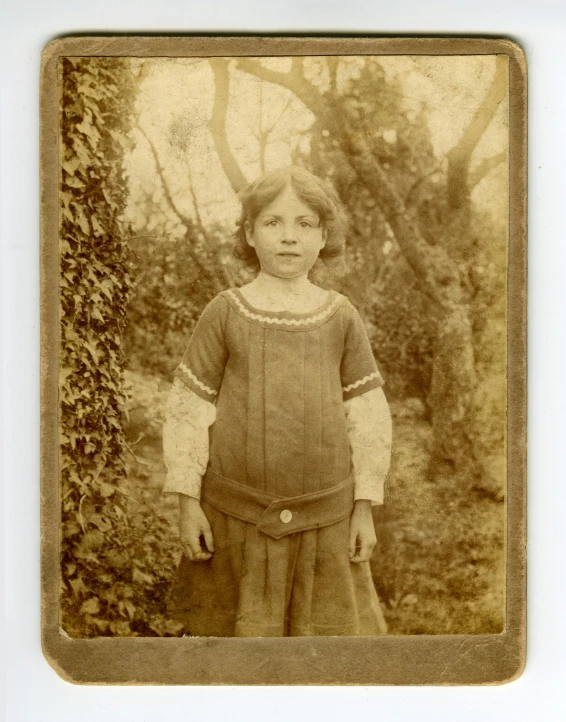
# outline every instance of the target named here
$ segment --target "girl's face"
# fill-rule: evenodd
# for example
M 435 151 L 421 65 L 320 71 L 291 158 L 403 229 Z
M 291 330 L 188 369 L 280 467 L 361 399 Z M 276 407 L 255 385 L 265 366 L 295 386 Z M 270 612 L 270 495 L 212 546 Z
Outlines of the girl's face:
M 295 278 L 304 276 L 310 271 L 326 241 L 326 231 L 321 227 L 318 213 L 299 199 L 290 183 L 273 201 L 262 209 L 253 224 L 247 223 L 245 228 L 247 241 L 255 249 L 262 271 L 279 278 Z

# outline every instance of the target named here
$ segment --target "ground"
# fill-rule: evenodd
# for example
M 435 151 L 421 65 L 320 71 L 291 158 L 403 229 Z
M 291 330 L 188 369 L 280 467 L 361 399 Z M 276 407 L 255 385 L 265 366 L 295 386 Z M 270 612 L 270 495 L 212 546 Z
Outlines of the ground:
M 372 572 L 391 634 L 491 634 L 503 631 L 505 602 L 504 584 L 504 503 L 471 488 L 467 480 L 446 469 L 431 471 L 432 430 L 420 403 L 416 399 L 392 404 L 394 423 L 394 446 L 392 465 L 386 487 L 385 505 L 374 510 L 378 542 L 372 560 Z M 133 403 L 127 429 L 129 441 L 129 475 L 138 493 L 169 520 L 169 531 L 163 543 L 168 545 L 178 560 L 181 554 L 178 538 L 178 505 L 176 496 L 160 494 L 166 474 L 162 456 L 161 427 L 162 410 L 167 388 L 154 379 L 131 373 L 129 377 L 133 392 Z

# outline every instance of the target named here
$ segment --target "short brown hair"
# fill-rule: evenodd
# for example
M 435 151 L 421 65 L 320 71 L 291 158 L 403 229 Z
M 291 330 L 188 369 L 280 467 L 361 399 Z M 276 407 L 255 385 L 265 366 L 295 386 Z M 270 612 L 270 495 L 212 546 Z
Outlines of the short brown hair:
M 237 223 L 237 229 L 234 235 L 235 243 L 233 252 L 236 257 L 241 260 L 251 269 L 259 269 L 259 262 L 255 249 L 247 243 L 245 228 L 246 223 L 254 224 L 261 210 L 275 199 L 290 184 L 300 199 L 318 214 L 320 222 L 326 233 L 326 242 L 318 256 L 331 271 L 345 271 L 345 247 L 348 219 L 345 209 L 336 191 L 332 185 L 303 168 L 291 166 L 284 168 L 280 168 L 264 175 L 246 187 L 240 195 L 242 210 Z

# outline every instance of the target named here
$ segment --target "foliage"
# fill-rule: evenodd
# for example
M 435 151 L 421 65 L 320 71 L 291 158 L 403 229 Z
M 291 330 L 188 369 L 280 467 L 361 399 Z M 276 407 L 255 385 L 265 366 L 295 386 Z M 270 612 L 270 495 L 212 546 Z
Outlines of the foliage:
M 140 234 L 139 239 L 132 241 L 135 282 L 131 300 L 128 309 L 128 324 L 125 336 L 125 353 L 130 368 L 148 370 L 169 379 L 182 357 L 190 334 L 206 304 L 219 292 L 239 282 L 237 265 L 231 257 L 231 243 L 226 243 L 226 233 L 220 228 L 211 227 L 204 229 L 199 223 L 187 221 L 183 238 L 172 238 L 164 233 Z
M 505 508 L 485 494 L 469 489 L 463 478 L 431 472 L 432 428 L 423 418 L 423 410 L 408 401 L 392 404 L 396 450 L 386 489 L 385 507 L 374 509 L 378 542 L 372 560 L 372 572 L 391 634 L 459 634 L 500 633 L 504 630 L 505 607 Z
M 72 636 L 152 634 L 176 633 L 162 617 L 156 591 L 169 571 L 173 559 L 158 546 L 166 523 L 147 508 L 131 517 L 128 484 L 125 476 L 122 413 L 125 401 L 122 373 L 121 337 L 126 323 L 126 306 L 131 285 L 124 228 L 119 224 L 127 193 L 122 158 L 130 146 L 127 134 L 130 123 L 130 110 L 135 91 L 135 78 L 120 59 L 66 59 L 61 62 L 62 100 L 61 138 L 62 142 L 60 284 L 61 375 L 60 380 L 60 454 L 62 513 L 61 558 L 62 569 L 61 592 L 62 627 Z
M 325 177 L 335 185 L 350 215 L 351 229 L 348 239 L 348 264 L 350 271 L 341 288 L 359 307 L 368 323 L 368 330 L 376 358 L 387 379 L 388 394 L 399 397 L 412 396 L 426 396 L 429 387 L 433 329 L 427 300 L 407 263 L 379 206 L 351 165 L 351 155 L 341 142 L 326 129 L 323 120 L 312 128 L 311 152 L 299 161 L 310 166 L 314 172 Z M 369 147 L 403 197 L 408 199 L 425 177 L 437 168 L 437 161 L 433 153 L 425 114 L 405 109 L 402 90 L 397 80 L 387 78 L 378 60 L 368 60 L 357 74 L 353 74 L 333 96 L 332 102 L 347 117 L 350 129 L 368 139 Z
M 370 286 L 368 295 L 371 300 L 366 303 L 364 317 L 367 323 L 370 341 L 380 369 L 385 377 L 388 398 L 420 397 L 425 399 L 430 386 L 434 327 L 429 315 L 427 298 L 420 291 L 413 273 L 398 253 L 392 251 L 393 257 L 382 274 L 382 280 Z

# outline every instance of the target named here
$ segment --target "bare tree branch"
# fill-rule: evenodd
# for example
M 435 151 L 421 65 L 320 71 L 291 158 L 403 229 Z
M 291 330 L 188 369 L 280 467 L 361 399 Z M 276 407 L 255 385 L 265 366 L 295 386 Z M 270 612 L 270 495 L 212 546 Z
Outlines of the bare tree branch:
M 508 85 L 508 69 L 506 56 L 496 56 L 496 64 L 494 76 L 491 84 L 482 103 L 478 108 L 457 144 L 448 152 L 448 201 L 451 208 L 458 209 L 469 199 L 470 187 L 468 175 L 470 160 L 473 152 L 492 120 L 499 106 L 506 96 Z
M 502 151 L 494 156 L 484 159 L 470 175 L 469 180 L 469 187 L 470 191 L 492 170 L 502 163 L 506 161 L 507 157 L 506 151 Z
M 281 111 L 279 115 L 269 127 L 265 129 L 265 133 L 269 135 L 274 129 L 281 121 L 284 115 L 292 103 L 294 98 L 291 95 L 287 100 Z
M 203 228 L 203 223 L 200 214 L 196 198 L 192 177 L 190 159 L 188 154 L 188 150 L 185 148 L 184 155 L 187 168 L 187 175 L 189 192 L 194 209 L 197 222 L 200 227 Z
M 156 149 L 154 144 L 137 120 L 136 120 L 135 124 L 140 133 L 141 133 L 148 143 L 153 156 L 157 172 L 161 182 L 166 199 L 172 211 L 177 215 L 179 219 L 185 226 L 189 226 L 191 222 L 190 218 L 180 211 L 174 200 L 169 186 L 165 176 L 164 170 L 162 166 Z
M 237 162 L 228 143 L 226 131 L 226 117 L 229 99 L 229 76 L 228 61 L 223 58 L 210 58 L 209 63 L 214 73 L 215 91 L 210 128 L 215 147 L 227 177 L 235 192 L 239 193 L 248 183 Z
M 417 224 L 406 209 L 401 198 L 392 185 L 377 159 L 371 152 L 364 140 L 359 139 L 350 141 L 350 161 L 362 182 L 370 191 L 382 210 L 384 217 L 391 229 L 403 254 L 421 282 L 423 289 L 430 297 L 443 306 L 448 306 L 460 302 L 461 296 L 459 276 L 457 268 L 444 249 L 439 246 L 430 246 L 422 236 Z
M 263 84 L 261 84 L 259 98 L 260 98 L 259 109 L 259 133 L 257 133 L 252 129 L 250 129 L 252 133 L 258 142 L 259 148 L 259 154 L 260 166 L 262 173 L 265 172 L 265 160 L 267 144 L 274 129 L 279 123 L 287 110 L 293 101 L 293 96 L 289 96 L 279 116 L 266 128 L 263 127 Z
M 256 60 L 248 58 L 240 58 L 237 62 L 237 68 L 258 78 L 278 85 L 294 93 L 314 115 L 327 120 L 331 118 L 327 104 L 320 94 L 312 84 L 304 78 L 302 71 L 302 61 L 298 58 L 293 59 L 292 70 L 288 73 L 274 71 L 262 65 Z
M 259 90 L 259 102 L 258 125 L 258 133 L 256 136 L 259 146 L 259 153 L 260 169 L 263 174 L 265 171 L 265 153 L 270 130 L 264 131 L 263 126 L 263 92 L 264 86 L 260 83 Z

